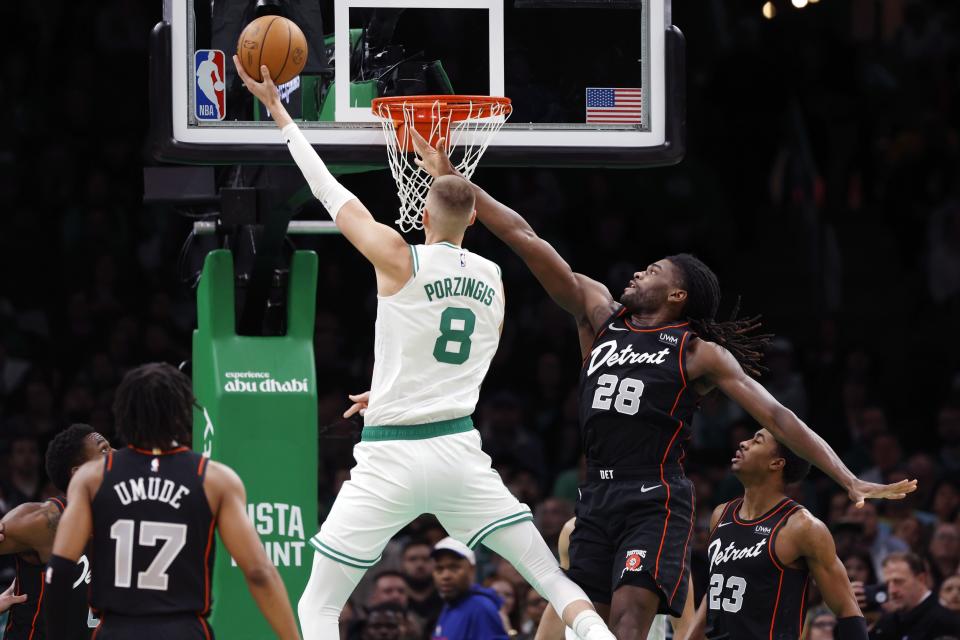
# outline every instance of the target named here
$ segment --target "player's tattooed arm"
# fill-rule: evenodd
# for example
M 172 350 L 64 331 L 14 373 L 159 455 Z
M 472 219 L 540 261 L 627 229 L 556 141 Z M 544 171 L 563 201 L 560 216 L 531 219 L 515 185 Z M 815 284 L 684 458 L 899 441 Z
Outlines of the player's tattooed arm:
M 837 618 L 858 617 L 862 616 L 844 566 L 837 556 L 834 540 L 825 524 L 804 510 L 801 510 L 791 517 L 777 541 L 778 549 L 785 542 L 796 546 L 798 555 L 803 558 L 828 607 L 833 611 Z
M 35 551 L 45 560 L 51 549 L 56 528 L 60 515 L 59 510 L 52 503 L 25 503 L 10 511 L 0 522 L 0 554 L 22 553 L 28 551 Z
M 811 429 L 791 411 L 774 398 L 767 390 L 745 372 L 734 357 L 725 349 L 716 344 L 702 340 L 695 340 L 689 345 L 686 362 L 689 378 L 696 381 L 700 379 L 719 388 L 723 393 L 736 402 L 777 439 L 797 454 L 816 466 L 846 490 L 851 500 L 861 507 L 866 498 L 901 499 L 916 489 L 916 480 L 906 480 L 888 485 L 869 483 L 858 479 L 846 466 L 826 441 Z

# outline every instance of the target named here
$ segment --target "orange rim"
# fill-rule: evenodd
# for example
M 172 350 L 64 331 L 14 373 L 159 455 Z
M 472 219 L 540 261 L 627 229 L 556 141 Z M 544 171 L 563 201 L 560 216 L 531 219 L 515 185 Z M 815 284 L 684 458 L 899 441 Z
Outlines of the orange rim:
M 509 115 L 512 110 L 511 100 L 507 97 L 472 95 L 417 95 L 415 96 L 393 96 L 372 99 L 371 109 L 378 117 L 400 123 L 404 122 L 404 111 L 412 108 L 415 120 L 428 120 L 433 118 L 436 112 L 454 121 L 489 117 L 493 115 Z

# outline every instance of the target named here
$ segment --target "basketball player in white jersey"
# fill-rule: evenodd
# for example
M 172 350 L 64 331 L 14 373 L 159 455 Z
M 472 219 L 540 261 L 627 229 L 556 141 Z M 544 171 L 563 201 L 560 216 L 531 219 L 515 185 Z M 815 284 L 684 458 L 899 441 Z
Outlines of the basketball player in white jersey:
M 467 181 L 454 177 L 435 180 L 428 194 L 423 214 L 426 244 L 409 246 L 394 228 L 378 223 L 360 201 L 333 177 L 284 109 L 266 66 L 261 67 L 264 82 L 256 83 L 233 58 L 244 85 L 268 108 L 303 175 L 344 236 L 375 266 L 378 296 L 373 379 L 361 442 L 353 451 L 357 462 L 318 534 L 309 541 L 315 550 L 312 574 L 298 605 L 301 624 L 306 640 L 327 640 L 338 637 L 338 621 L 342 608 L 366 570 L 378 562 L 383 549 L 394 534 L 423 512 L 435 514 L 450 535 L 472 547 L 482 543 L 515 565 L 532 586 L 562 613 L 563 621 L 583 640 L 614 639 L 583 591 L 566 578 L 532 522 L 531 510 L 512 496 L 492 468 L 471 420 L 481 385 L 497 347 L 504 314 L 504 291 L 497 265 L 461 247 L 465 230 L 475 219 L 473 189 Z

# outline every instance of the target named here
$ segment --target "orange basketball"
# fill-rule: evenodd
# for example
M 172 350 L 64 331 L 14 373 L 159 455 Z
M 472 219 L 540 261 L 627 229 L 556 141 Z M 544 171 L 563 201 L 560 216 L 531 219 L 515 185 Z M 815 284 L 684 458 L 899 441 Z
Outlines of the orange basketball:
M 262 81 L 260 66 L 266 65 L 275 84 L 279 85 L 288 82 L 301 73 L 306 63 L 308 50 L 306 39 L 302 31 L 294 22 L 281 16 L 267 15 L 256 19 L 247 25 L 238 37 L 237 54 L 246 72 L 256 81 Z

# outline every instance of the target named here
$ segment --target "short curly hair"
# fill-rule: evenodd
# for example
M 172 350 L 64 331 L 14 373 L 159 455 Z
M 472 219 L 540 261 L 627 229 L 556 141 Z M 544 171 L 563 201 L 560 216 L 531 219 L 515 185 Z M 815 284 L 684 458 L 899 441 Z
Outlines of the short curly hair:
M 86 424 L 77 423 L 72 425 L 55 436 L 48 445 L 45 460 L 46 472 L 51 481 L 59 491 L 66 493 L 72 474 L 72 469 L 83 464 L 86 460 L 84 451 L 86 438 L 96 432 L 93 428 Z

